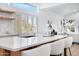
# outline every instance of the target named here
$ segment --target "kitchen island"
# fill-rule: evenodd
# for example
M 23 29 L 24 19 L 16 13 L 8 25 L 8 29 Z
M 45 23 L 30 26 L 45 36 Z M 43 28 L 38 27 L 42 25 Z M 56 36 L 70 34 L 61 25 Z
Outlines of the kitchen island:
M 10 37 L 0 38 L 0 55 L 4 56 L 8 55 L 9 56 L 21 56 L 21 52 L 24 51 L 26 51 L 32 49 L 37 48 L 43 45 L 55 42 L 56 41 L 58 41 L 66 38 L 69 36 L 58 35 L 54 35 L 56 36 L 43 36 L 33 37 L 25 38 L 17 36 Z

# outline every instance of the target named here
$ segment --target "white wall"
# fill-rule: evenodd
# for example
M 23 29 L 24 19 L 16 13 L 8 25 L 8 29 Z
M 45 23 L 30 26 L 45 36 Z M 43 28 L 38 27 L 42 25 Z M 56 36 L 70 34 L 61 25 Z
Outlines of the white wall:
M 46 33 L 48 30 L 47 25 L 48 27 L 47 22 L 48 20 L 52 20 L 53 23 L 52 24 L 53 27 L 58 33 L 61 32 L 61 26 L 60 21 L 62 20 L 62 16 L 58 15 L 53 12 L 45 11 L 40 10 L 38 18 L 38 32 L 41 33 Z

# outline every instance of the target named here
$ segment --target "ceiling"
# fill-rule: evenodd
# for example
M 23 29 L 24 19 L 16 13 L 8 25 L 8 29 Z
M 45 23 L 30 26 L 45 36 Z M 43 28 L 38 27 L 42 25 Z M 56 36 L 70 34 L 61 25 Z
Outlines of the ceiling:
M 66 4 L 59 5 L 55 7 L 51 7 L 43 9 L 42 10 L 46 11 L 53 12 L 60 15 L 64 16 L 68 16 L 79 12 L 79 4 L 77 3 L 73 4 L 75 3 L 70 4 L 72 3 L 68 4 L 64 3 Z
M 36 6 L 41 10 L 39 11 L 43 10 L 41 11 L 51 12 L 52 13 L 53 12 L 59 15 L 65 16 L 69 16 L 79 12 L 79 3 L 34 3 L 32 4 Z
M 61 3 L 33 3 L 31 4 L 40 8 L 38 9 L 44 9 L 45 8 L 57 6 L 57 5 L 61 5 Z M 62 4 L 63 4 L 63 3 L 62 2 Z

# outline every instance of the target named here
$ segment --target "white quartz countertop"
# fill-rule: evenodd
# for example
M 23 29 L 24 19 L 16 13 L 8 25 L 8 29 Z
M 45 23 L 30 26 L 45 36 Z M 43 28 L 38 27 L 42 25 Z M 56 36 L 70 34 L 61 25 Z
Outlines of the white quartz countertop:
M 64 37 L 68 37 L 66 36 L 60 35 L 56 35 L 54 36 L 42 37 L 43 36 L 33 37 L 27 38 L 23 38 L 15 36 L 16 37 L 10 37 L 0 38 L 0 48 L 2 48 L 13 51 L 17 51 L 22 49 L 31 47 L 37 45 L 43 44 L 43 43 L 52 41 L 64 38 Z

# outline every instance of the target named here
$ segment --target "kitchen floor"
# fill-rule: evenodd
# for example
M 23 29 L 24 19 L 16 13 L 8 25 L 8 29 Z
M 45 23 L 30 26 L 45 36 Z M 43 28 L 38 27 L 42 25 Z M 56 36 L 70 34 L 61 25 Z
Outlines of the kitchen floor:
M 79 44 L 73 44 L 71 48 L 72 57 L 73 56 L 79 56 Z M 69 51 L 68 49 L 67 52 L 67 56 L 70 56 Z

